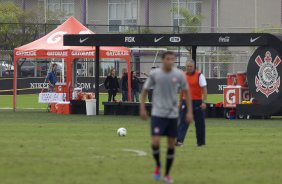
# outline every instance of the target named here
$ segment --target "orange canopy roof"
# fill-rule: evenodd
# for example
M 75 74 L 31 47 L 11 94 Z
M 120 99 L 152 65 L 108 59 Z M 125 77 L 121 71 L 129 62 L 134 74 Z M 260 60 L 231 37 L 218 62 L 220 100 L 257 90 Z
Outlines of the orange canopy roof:
M 67 57 L 74 58 L 91 58 L 95 57 L 95 47 L 68 46 L 63 46 L 63 34 L 96 34 L 83 25 L 76 19 L 72 16 L 62 24 L 48 34 L 41 38 L 30 43 L 14 49 L 14 54 L 16 58 L 69 58 Z M 130 56 L 130 52 L 128 48 L 124 47 L 100 47 L 100 54 L 102 58 L 127 58 Z

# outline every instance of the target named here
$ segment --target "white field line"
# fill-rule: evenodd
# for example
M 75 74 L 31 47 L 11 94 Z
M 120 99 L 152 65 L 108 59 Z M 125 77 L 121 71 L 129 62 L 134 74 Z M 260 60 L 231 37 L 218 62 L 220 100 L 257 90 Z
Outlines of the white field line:
M 124 149 L 121 151 L 127 152 L 131 152 L 135 153 L 139 156 L 147 156 L 147 153 L 141 150 L 131 149 Z
M 47 109 L 47 107 L 45 108 L 17 108 L 15 109 L 22 110 L 43 110 Z M 8 107 L 4 107 L 0 108 L 2 110 L 11 110 L 14 108 Z

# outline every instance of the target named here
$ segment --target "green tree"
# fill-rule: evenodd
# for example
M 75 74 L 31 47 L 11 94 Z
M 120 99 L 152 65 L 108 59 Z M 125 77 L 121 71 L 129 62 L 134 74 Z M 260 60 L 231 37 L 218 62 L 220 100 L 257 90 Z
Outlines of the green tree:
M 41 12 L 42 12 L 42 8 L 38 8 L 33 10 L 24 11 L 19 7 L 13 3 L 9 2 L 0 2 L 0 48 L 7 50 L 12 50 L 17 47 L 25 44 L 30 42 L 34 40 L 44 33 L 44 26 L 38 24 L 43 21 L 44 17 Z
M 31 42 L 43 35 L 46 34 L 46 31 L 49 31 L 48 27 L 43 27 L 47 25 L 39 24 L 44 22 L 44 14 L 41 13 L 44 12 L 43 7 L 37 7 L 36 9 L 32 9 L 24 11 L 19 7 L 15 4 L 11 2 L 0 2 L 0 50 L 14 50 L 14 48 L 18 47 Z M 25 60 L 20 61 L 22 62 L 18 62 L 18 74 L 22 73 L 21 72 L 21 67 L 25 61 Z M 10 52 L 11 61 L 13 61 L 13 52 Z M 55 27 L 51 25 L 52 29 Z
M 24 11 L 13 3 L 9 2 L 1 2 L 0 5 L 0 49 L 5 50 L 12 50 L 17 47 L 23 45 L 32 41 L 38 37 L 39 33 L 39 27 L 36 23 L 38 18 L 36 12 L 28 11 Z M 11 53 L 11 58 L 13 58 L 13 53 Z M 30 23 L 32 22 L 33 24 Z
M 129 27 L 122 33 L 127 34 L 150 34 L 154 32 L 148 27 L 147 27 L 140 29 L 136 28 L 138 27 L 132 26 L 134 27 Z
M 176 7 L 172 9 L 173 14 L 178 14 L 179 12 L 179 16 L 180 16 L 184 19 L 181 19 L 180 24 L 180 33 L 196 33 L 200 31 L 199 26 L 200 26 L 203 19 L 203 16 L 198 14 L 194 15 L 189 9 L 183 7 L 177 8 L 179 7 Z M 188 51 L 191 55 L 191 47 L 185 47 Z
M 281 34 L 282 32 L 282 28 L 281 28 L 278 26 L 271 26 L 273 27 L 263 28 L 256 28 L 252 31 L 255 33 L 272 33 Z
M 182 18 L 182 19 L 179 26 L 181 27 L 180 32 L 183 33 L 195 33 L 199 31 L 199 26 L 200 26 L 203 19 L 203 16 L 198 14 L 194 15 L 189 9 L 181 7 L 179 9 L 176 7 L 171 11 L 175 14 L 179 14 Z

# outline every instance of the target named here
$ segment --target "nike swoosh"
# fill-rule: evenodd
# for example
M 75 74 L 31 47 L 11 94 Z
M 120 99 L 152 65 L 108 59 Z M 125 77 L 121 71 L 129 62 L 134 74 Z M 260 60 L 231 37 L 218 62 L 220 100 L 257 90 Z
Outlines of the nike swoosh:
M 84 39 L 81 39 L 80 37 L 80 43 L 82 43 L 89 39 L 89 37 L 88 37 Z
M 155 43 L 160 41 L 160 40 L 164 38 L 164 35 L 163 37 L 157 38 L 154 39 L 154 41 Z
M 261 36 L 254 38 L 251 37 L 250 39 L 251 44 L 252 43 L 259 39 Z

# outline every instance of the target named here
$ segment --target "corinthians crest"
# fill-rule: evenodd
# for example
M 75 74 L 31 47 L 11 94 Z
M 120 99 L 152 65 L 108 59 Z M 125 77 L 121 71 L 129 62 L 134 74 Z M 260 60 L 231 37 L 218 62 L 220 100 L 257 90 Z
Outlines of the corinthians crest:
M 256 64 L 260 67 L 258 73 L 258 74 L 255 78 L 255 85 L 257 89 L 256 90 L 258 93 L 259 91 L 262 93 L 268 98 L 269 96 L 275 92 L 277 93 L 279 92 L 280 82 L 280 76 L 278 76 L 277 66 L 281 63 L 281 60 L 277 55 L 274 60 L 272 59 L 270 51 L 267 51 L 265 54 L 264 60 L 259 56 L 257 56 L 255 60 Z

